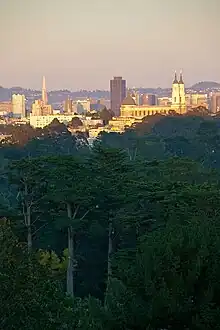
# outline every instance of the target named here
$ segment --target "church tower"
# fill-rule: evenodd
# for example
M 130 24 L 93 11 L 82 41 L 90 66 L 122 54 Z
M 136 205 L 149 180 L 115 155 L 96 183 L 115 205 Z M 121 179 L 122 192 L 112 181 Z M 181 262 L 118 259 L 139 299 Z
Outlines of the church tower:
M 174 108 L 178 108 L 180 103 L 180 99 L 179 86 L 179 82 L 177 78 L 177 74 L 175 71 L 175 74 L 172 86 L 172 105 Z
M 182 72 L 180 74 L 180 78 L 178 81 L 176 71 L 172 87 L 172 109 L 181 114 L 186 112 L 186 104 L 185 93 L 185 89 Z
M 181 114 L 186 112 L 186 102 L 185 91 L 185 87 L 183 79 L 182 70 L 180 73 L 179 87 L 180 103 L 180 112 Z

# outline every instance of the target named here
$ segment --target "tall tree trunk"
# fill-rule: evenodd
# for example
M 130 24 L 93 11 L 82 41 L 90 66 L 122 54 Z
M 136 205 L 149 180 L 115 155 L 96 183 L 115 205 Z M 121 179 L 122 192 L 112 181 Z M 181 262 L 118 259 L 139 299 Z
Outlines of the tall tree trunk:
M 32 237 L 31 220 L 31 209 L 30 205 L 27 205 L 26 209 L 26 213 L 27 227 L 27 238 L 28 252 L 31 253 L 32 249 Z
M 67 292 L 72 298 L 74 295 L 73 277 L 74 275 L 74 234 L 72 226 L 70 225 L 68 228 L 68 258 L 67 277 Z M 67 214 L 69 219 L 72 219 L 72 209 L 71 204 L 68 203 L 67 206 Z
M 24 218 L 25 224 L 27 228 L 27 241 L 28 253 L 31 253 L 32 249 L 32 236 L 31 219 L 31 205 L 28 199 L 29 198 L 28 193 L 28 187 L 27 183 L 25 183 L 24 190 Z
M 107 275 L 107 279 L 108 283 L 109 281 L 112 276 L 112 265 L 111 258 L 113 250 L 112 235 L 113 227 L 112 220 L 109 221 L 108 236 L 108 258 Z
M 107 272 L 107 282 L 105 296 L 104 303 L 105 309 L 107 306 L 107 299 L 109 286 L 111 277 L 112 277 L 112 264 L 111 259 L 113 250 L 113 246 L 112 237 L 113 227 L 112 220 L 109 220 L 108 229 L 108 255 Z

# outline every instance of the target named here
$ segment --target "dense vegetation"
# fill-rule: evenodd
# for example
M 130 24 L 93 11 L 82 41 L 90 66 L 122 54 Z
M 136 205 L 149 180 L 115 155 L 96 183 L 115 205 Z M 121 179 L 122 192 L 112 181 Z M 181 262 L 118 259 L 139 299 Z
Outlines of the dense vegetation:
M 0 232 L 0 329 L 24 329 L 117 330 L 135 330 L 188 329 L 203 330 L 220 328 L 220 283 L 220 196 L 219 187 L 220 151 L 220 119 L 212 118 L 198 112 L 193 116 L 180 116 L 172 115 L 168 117 L 155 116 L 145 119 L 143 123 L 121 134 L 102 134 L 91 149 L 83 136 L 71 136 L 63 124 L 56 123 L 39 132 L 26 127 L 14 128 L 12 143 L 2 143 L 0 150 L 1 163 Z

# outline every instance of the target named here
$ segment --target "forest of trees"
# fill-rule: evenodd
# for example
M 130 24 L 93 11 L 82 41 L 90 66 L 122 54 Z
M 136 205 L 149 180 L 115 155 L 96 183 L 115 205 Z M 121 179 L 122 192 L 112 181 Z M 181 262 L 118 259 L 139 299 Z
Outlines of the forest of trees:
M 220 118 L 197 114 L 193 116 L 178 116 L 174 114 L 166 118 L 158 115 L 146 118 L 143 122 L 121 134 L 104 132 L 91 147 L 83 135 L 71 136 L 64 124 L 54 123 L 43 130 L 34 130 L 29 127 L 12 128 L 13 141 L 2 143 L 0 150 L 1 167 L 0 194 L 0 329 L 17 330 L 54 330 L 58 329 L 79 330 L 183 330 L 208 330 L 220 328 L 220 186 L 219 178 L 220 164 Z

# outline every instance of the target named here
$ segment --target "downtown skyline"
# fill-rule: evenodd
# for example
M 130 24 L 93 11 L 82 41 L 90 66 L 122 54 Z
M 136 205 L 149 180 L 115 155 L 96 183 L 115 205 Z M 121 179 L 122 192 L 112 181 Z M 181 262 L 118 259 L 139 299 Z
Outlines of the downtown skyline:
M 0 85 L 7 87 L 18 86 L 39 90 L 41 86 L 41 76 L 46 75 L 48 90 L 64 89 L 75 90 L 85 89 L 90 90 L 100 89 L 109 90 L 109 81 L 114 76 L 123 76 L 127 81 L 129 87 L 157 87 L 168 88 L 175 70 L 183 70 L 186 86 L 190 86 L 196 82 L 206 80 L 220 82 L 220 63 L 219 58 L 220 46 L 218 42 L 220 27 L 220 23 L 217 16 L 220 8 L 219 0 L 194 0 L 192 4 L 189 0 L 181 1 L 167 0 L 166 2 L 137 0 L 135 3 L 127 1 L 88 1 L 50 0 L 46 3 L 40 0 L 36 1 L 26 2 L 25 8 L 15 0 L 0 0 L 1 7 L 0 18 L 0 41 L 3 45 L 0 56 L 1 65 L 0 76 Z

